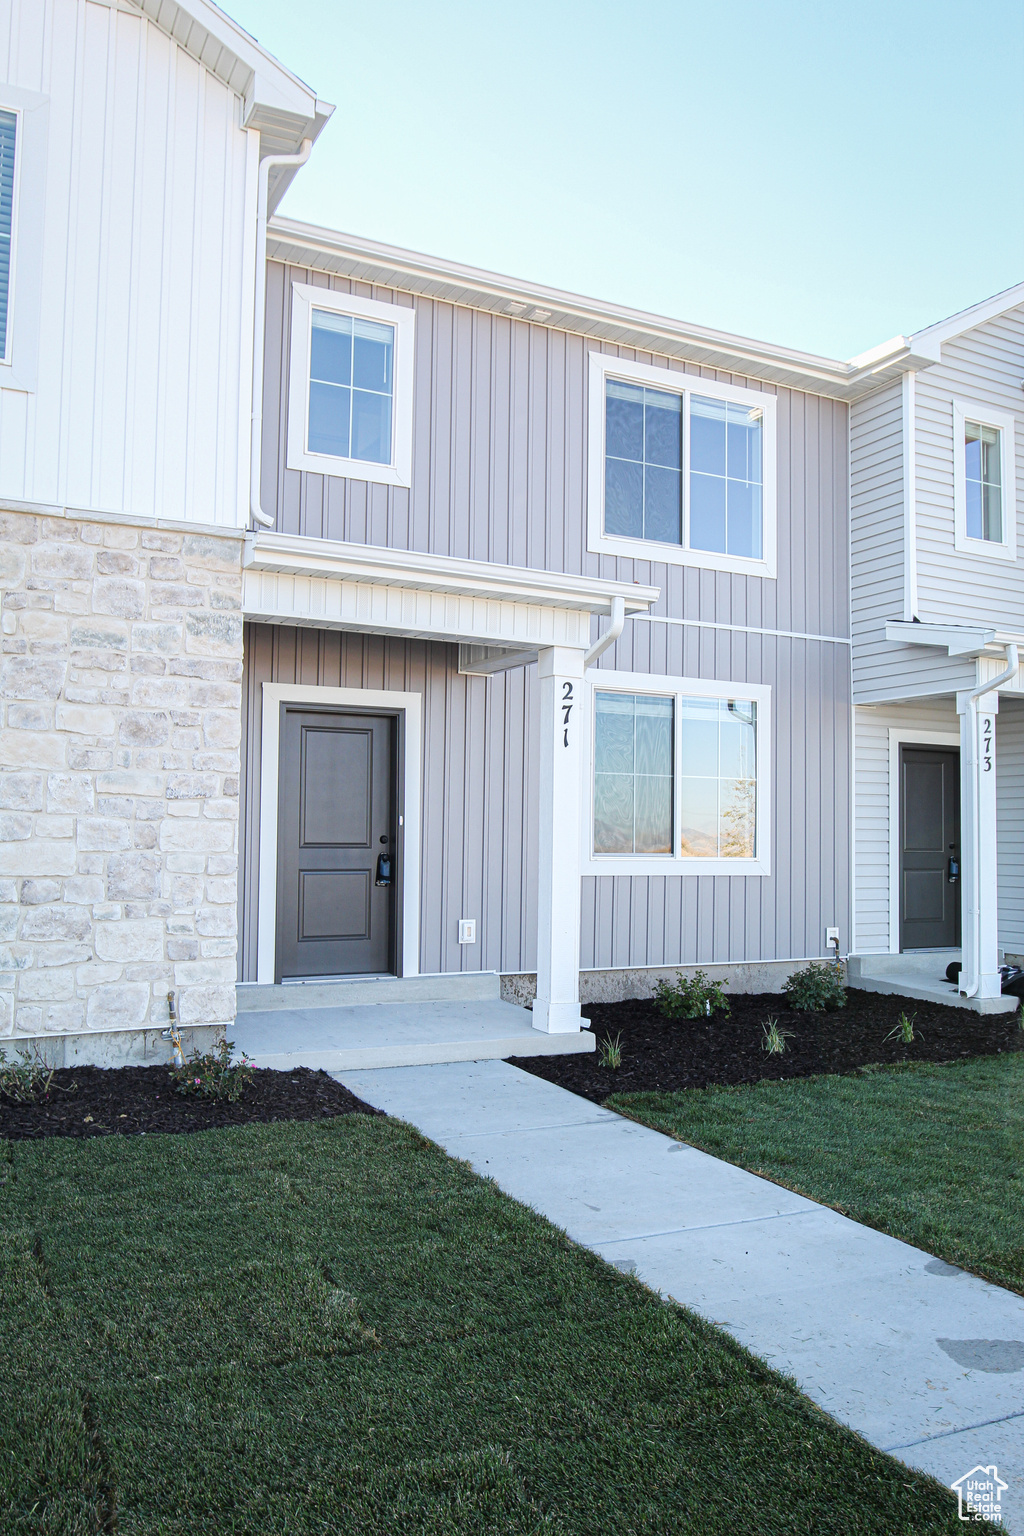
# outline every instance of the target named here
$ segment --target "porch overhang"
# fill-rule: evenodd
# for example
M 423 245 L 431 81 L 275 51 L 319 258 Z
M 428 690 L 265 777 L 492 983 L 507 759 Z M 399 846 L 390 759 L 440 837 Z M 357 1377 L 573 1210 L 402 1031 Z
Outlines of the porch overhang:
M 271 532 L 247 536 L 243 572 L 243 612 L 246 618 L 305 627 L 337 629 L 460 643 L 477 658 L 487 647 L 489 663 L 479 670 L 492 671 L 533 660 L 541 648 L 554 646 L 589 647 L 592 615 L 610 615 L 615 598 L 622 598 L 626 614 L 646 613 L 661 593 L 659 588 L 534 569 Z
M 886 625 L 886 639 L 891 642 L 918 645 L 947 650 L 948 656 L 968 659 L 988 656 L 995 660 L 1002 659 L 1007 644 L 1014 643 L 1024 648 L 1024 634 L 991 627 L 899 621 L 889 621 Z

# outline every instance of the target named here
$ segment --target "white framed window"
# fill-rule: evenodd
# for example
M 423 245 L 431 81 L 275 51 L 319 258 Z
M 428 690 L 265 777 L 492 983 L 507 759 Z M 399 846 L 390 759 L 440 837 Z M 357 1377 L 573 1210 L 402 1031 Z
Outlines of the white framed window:
M 770 686 L 597 670 L 588 680 L 589 741 L 585 759 L 587 817 L 585 821 L 584 873 L 594 874 L 770 874 Z
M 776 573 L 776 401 L 773 395 L 591 351 L 589 379 L 588 547 L 593 551 L 655 561 L 774 577 Z
M 1016 560 L 1015 418 L 1011 415 L 971 402 L 956 399 L 952 405 L 953 439 L 954 544 L 958 551 L 1007 560 Z
M 288 468 L 400 486 L 411 485 L 414 310 L 302 284 L 293 284 L 287 456 Z
M 12 310 L 15 268 L 15 225 L 17 210 L 20 154 L 19 133 L 22 113 L 0 106 L 0 363 L 7 364 L 11 356 Z

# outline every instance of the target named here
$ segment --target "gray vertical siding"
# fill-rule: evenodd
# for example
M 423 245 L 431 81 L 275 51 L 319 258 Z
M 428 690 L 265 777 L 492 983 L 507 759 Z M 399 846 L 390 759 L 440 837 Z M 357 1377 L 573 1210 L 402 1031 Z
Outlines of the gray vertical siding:
M 847 405 L 734 375 L 670 364 L 652 354 L 605 346 L 604 352 L 775 393 L 778 403 L 779 572 L 777 581 L 588 553 L 586 546 L 588 354 L 598 343 L 546 327 L 272 262 L 268 266 L 262 505 L 277 512 L 281 531 L 658 585 L 663 593 L 658 611 L 736 624 L 828 635 L 848 635 L 847 498 Z M 297 281 L 416 308 L 416 367 L 412 489 L 406 489 L 289 470 L 285 467 L 291 287 Z
M 254 980 L 258 869 L 261 683 L 267 681 L 419 691 L 424 697 L 424 730 L 421 970 L 440 971 L 481 968 L 513 972 L 534 970 L 537 756 L 533 667 L 486 679 L 459 676 L 455 647 L 419 641 L 251 624 L 245 634 L 239 979 Z M 632 623 L 609 657 L 610 666 L 671 676 L 722 677 L 772 686 L 773 872 L 770 877 L 585 877 L 582 883 L 581 965 L 596 968 L 793 958 L 823 953 L 825 925 L 849 926 L 850 722 L 849 665 L 846 646 L 668 625 Z M 457 920 L 476 916 L 480 941 L 473 947 L 457 944 Z

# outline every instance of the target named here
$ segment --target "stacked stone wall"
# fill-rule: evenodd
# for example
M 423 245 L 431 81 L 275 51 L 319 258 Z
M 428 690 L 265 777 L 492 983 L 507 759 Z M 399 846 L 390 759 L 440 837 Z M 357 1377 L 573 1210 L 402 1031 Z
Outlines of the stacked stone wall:
M 241 540 L 230 536 L 0 511 L 0 588 L 3 592 L 0 670 L 0 1035 L 36 1036 L 163 1028 L 168 1020 L 167 993 L 175 992 L 180 1021 L 188 1027 L 225 1026 L 234 1018 L 239 753 L 242 657 Z

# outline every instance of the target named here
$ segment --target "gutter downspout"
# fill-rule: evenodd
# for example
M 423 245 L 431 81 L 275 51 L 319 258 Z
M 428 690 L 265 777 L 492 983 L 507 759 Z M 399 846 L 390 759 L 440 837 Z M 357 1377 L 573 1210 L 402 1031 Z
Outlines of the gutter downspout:
M 608 630 L 596 640 L 586 652 L 583 660 L 584 670 L 597 660 L 621 635 L 624 627 L 625 618 L 624 597 L 616 596 L 611 599 L 611 622 Z
M 964 984 L 962 970 L 958 991 L 961 996 L 972 997 L 976 995 L 981 980 L 979 963 L 980 947 L 980 856 L 979 794 L 975 792 L 971 797 L 972 824 L 971 831 L 971 884 L 973 941 L 971 947 L 974 972 L 969 985 Z M 972 746 L 971 772 L 977 772 L 979 758 L 978 747 L 978 700 L 1015 677 L 1020 665 L 1017 643 L 1008 643 L 1005 647 L 1006 669 L 995 677 L 960 696 L 969 719 L 968 724 Z
M 306 138 L 297 154 L 268 156 L 260 161 L 258 175 L 255 288 L 250 471 L 250 513 L 254 522 L 265 528 L 275 528 L 277 518 L 261 508 L 261 480 L 266 281 L 266 255 L 269 182 L 270 169 L 282 166 L 301 166 L 309 159 L 313 140 Z

